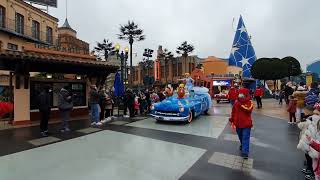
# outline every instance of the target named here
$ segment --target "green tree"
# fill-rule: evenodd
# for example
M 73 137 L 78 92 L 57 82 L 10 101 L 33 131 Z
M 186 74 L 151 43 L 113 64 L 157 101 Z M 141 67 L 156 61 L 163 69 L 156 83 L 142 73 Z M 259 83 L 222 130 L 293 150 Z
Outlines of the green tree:
M 188 73 L 186 72 L 190 73 L 190 71 L 188 67 L 187 59 L 190 53 L 192 53 L 194 50 L 194 46 L 190 44 L 189 45 L 187 41 L 185 41 L 178 47 L 177 48 L 176 53 L 180 54 L 184 58 L 185 64 L 185 72 Z
M 94 48 L 95 52 L 97 52 L 97 55 L 100 60 L 102 56 L 103 56 L 106 61 L 107 61 L 110 54 L 114 53 L 114 49 L 115 49 L 113 45 L 113 43 L 108 40 L 104 39 L 101 43 L 99 42 L 97 42 L 97 46 L 95 47 Z
M 251 71 L 253 78 L 266 81 L 267 80 L 274 80 L 274 82 L 279 79 L 286 77 L 288 69 L 286 63 L 278 58 L 260 58 L 254 62 L 251 68 Z
M 135 74 L 131 72 L 133 72 L 132 61 L 132 53 L 133 55 L 132 47 L 134 42 L 137 41 L 141 41 L 145 39 L 145 35 L 143 35 L 143 30 L 139 28 L 137 24 L 136 23 L 132 21 L 128 21 L 128 24 L 122 25 L 120 25 L 120 34 L 118 34 L 118 38 L 122 40 L 126 40 L 129 42 L 130 48 L 130 77 L 130 84 L 132 87 L 133 74 Z
M 296 59 L 293 57 L 289 56 L 282 59 L 282 61 L 284 61 L 287 65 L 288 70 L 287 73 L 286 77 L 288 77 L 290 81 L 290 78 L 292 76 L 297 76 L 301 74 L 302 72 L 300 62 Z
M 269 62 L 270 62 L 269 58 L 261 58 L 257 60 L 252 64 L 251 71 L 252 77 L 256 79 L 263 80 L 267 80 L 268 76 L 267 71 L 267 67 L 269 66 Z

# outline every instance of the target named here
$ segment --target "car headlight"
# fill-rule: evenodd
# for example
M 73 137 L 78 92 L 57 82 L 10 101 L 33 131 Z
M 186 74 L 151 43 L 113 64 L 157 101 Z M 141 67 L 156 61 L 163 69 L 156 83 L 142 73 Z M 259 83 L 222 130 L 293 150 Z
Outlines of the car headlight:
M 183 104 L 179 101 L 178 100 L 179 111 L 181 112 L 185 111 L 184 110 Z

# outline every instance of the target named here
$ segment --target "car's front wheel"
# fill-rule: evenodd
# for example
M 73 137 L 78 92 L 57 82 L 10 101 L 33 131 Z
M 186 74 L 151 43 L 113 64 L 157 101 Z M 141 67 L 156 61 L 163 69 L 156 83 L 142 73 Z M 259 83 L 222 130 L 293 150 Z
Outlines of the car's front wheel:
M 193 119 L 193 114 L 191 110 L 189 113 L 188 123 L 191 123 Z

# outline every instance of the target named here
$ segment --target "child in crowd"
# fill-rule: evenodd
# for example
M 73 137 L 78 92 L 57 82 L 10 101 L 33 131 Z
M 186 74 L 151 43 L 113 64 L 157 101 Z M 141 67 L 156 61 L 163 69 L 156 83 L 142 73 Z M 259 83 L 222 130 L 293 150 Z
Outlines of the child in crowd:
M 138 112 L 140 108 L 139 98 L 137 95 L 135 98 L 134 105 L 135 115 L 138 115 Z
M 308 179 L 315 179 L 320 180 L 320 163 L 319 158 L 320 144 L 319 145 L 320 137 L 320 105 L 319 103 L 314 106 L 315 110 L 313 111 L 313 115 L 308 117 L 305 121 L 298 124 L 298 126 L 301 130 L 301 136 L 300 141 L 297 147 L 305 152 L 306 161 L 307 167 L 303 169 L 302 168 L 302 172 L 306 174 L 305 178 Z M 305 107 L 305 112 L 309 113 L 310 110 L 311 112 L 311 107 L 307 107 L 306 109 Z
M 290 96 L 289 97 L 289 105 L 287 109 L 287 110 L 289 113 L 289 119 L 288 123 L 291 124 L 297 123 L 296 122 L 296 113 L 297 105 L 297 101 L 292 95 Z

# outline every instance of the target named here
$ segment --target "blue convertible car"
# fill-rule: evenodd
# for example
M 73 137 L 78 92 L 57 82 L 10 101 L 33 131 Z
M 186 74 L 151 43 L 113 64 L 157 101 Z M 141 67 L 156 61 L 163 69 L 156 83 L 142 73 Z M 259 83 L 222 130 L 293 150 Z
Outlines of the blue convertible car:
M 178 99 L 176 93 L 174 96 L 167 98 L 161 102 L 157 103 L 154 104 L 151 108 L 151 116 L 157 120 L 158 121 L 185 121 L 190 123 L 193 119 L 194 118 L 204 113 L 206 114 L 211 106 L 212 104 L 211 100 L 211 96 L 208 93 L 208 89 L 206 88 L 194 87 L 194 95 L 191 97 L 189 96 L 185 98 L 179 99 Z

